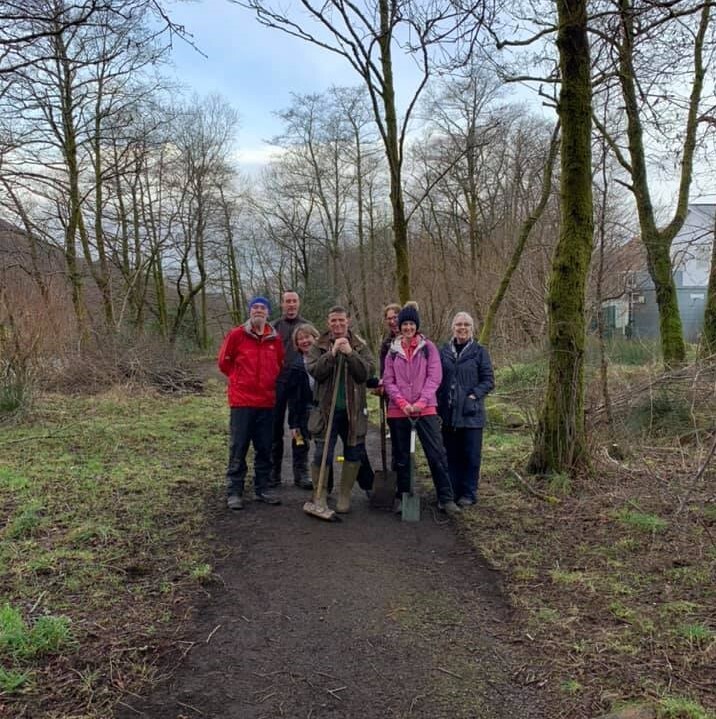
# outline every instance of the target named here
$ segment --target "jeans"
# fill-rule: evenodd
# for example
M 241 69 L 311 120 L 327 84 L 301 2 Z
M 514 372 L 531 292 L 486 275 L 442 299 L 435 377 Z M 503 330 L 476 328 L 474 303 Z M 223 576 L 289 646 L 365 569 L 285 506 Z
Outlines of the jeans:
M 273 408 L 231 407 L 230 412 L 230 437 L 229 460 L 226 476 L 227 495 L 238 494 L 239 496 L 243 493 L 245 480 L 248 469 L 246 459 L 250 443 L 254 445 L 254 490 L 256 494 L 264 493 L 269 480 L 271 469 L 271 436 L 273 421 Z
M 354 446 L 348 446 L 349 424 L 348 414 L 346 410 L 335 410 L 333 421 L 330 434 L 326 466 L 329 467 L 332 465 L 335 446 L 339 436 L 343 442 L 344 462 L 361 462 L 362 458 L 365 453 L 364 443 L 360 443 Z M 313 465 L 320 466 L 325 442 L 325 435 L 321 438 L 314 438 L 315 449 L 313 460 Z
M 474 503 L 477 499 L 481 460 L 482 436 L 483 432 L 482 428 L 455 428 L 443 425 L 442 431 L 444 444 L 446 449 L 450 479 L 456 498 L 465 498 Z
M 444 503 L 455 500 L 449 476 L 447 458 L 440 431 L 439 421 L 437 415 L 419 417 L 416 423 L 416 431 L 428 463 L 439 503 Z M 392 449 L 392 464 L 397 476 L 397 497 L 410 490 L 410 444 L 411 424 L 410 419 L 406 418 L 389 418 L 388 422 L 390 429 Z

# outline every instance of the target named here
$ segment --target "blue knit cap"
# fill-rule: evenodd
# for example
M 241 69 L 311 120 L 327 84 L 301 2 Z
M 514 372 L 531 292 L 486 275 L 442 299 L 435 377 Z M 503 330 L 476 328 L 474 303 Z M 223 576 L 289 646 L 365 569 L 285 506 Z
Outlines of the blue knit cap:
M 400 328 L 404 322 L 409 321 L 414 322 L 416 326 L 416 332 L 420 326 L 420 320 L 417 308 L 411 305 L 407 305 L 401 309 L 398 315 L 398 327 Z
M 267 298 L 260 296 L 254 296 L 250 301 L 248 305 L 249 312 L 254 304 L 260 303 L 266 306 L 269 316 L 271 312 L 271 306 L 270 302 Z

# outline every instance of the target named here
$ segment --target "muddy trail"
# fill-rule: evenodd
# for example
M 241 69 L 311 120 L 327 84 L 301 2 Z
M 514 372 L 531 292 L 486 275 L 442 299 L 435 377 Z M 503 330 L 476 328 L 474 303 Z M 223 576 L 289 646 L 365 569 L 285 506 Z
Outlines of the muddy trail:
M 354 489 L 352 512 L 340 523 L 328 523 L 305 515 L 300 508 L 310 493 L 290 485 L 289 453 L 285 453 L 282 506 L 274 507 L 248 502 L 244 511 L 228 512 L 219 497 L 211 533 L 215 536 L 213 561 L 217 580 L 207 586 L 208 598 L 198 607 L 186 640 L 194 643 L 172 676 L 145 697 L 125 696 L 115 719 L 199 719 L 203 717 L 234 719 L 444 718 L 525 719 L 550 717 L 548 695 L 535 679 L 540 673 L 518 638 L 500 587 L 500 578 L 460 538 L 453 524 L 425 503 L 419 524 L 404 523 L 391 513 L 370 510 L 364 493 Z M 369 437 L 369 453 L 376 468 L 380 452 L 376 433 Z

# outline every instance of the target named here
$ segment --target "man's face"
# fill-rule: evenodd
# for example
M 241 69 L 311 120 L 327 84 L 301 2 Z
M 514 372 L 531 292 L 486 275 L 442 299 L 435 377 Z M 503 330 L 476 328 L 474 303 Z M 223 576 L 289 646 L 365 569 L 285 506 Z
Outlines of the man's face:
M 397 322 L 398 314 L 394 309 L 389 309 L 385 316 L 385 323 L 386 327 L 390 333 L 394 336 L 398 334 L 398 327 Z
M 289 319 L 293 319 L 298 316 L 300 305 L 300 300 L 298 294 L 295 292 L 284 292 L 281 305 L 284 316 Z
M 339 338 L 347 336 L 349 325 L 349 320 L 346 314 L 334 312 L 329 314 L 328 321 L 329 330 L 334 338 Z
M 251 325 L 262 330 L 266 322 L 268 315 L 268 310 L 267 306 L 261 303 L 254 303 L 251 307 L 249 313 Z

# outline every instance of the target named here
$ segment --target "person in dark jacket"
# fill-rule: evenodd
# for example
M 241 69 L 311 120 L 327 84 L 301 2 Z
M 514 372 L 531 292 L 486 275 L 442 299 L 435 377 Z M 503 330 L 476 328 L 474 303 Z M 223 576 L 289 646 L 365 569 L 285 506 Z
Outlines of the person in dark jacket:
M 272 471 L 269 486 L 273 488 L 280 486 L 284 444 L 284 430 L 289 390 L 288 377 L 290 368 L 297 357 L 297 351 L 293 341 L 293 334 L 297 327 L 308 322 L 299 314 L 300 304 L 300 296 L 293 290 L 287 290 L 282 293 L 281 300 L 282 316 L 272 324 L 274 328 L 280 336 L 284 346 L 284 363 L 276 384 L 276 403 L 274 409 L 274 419 L 272 443 Z M 292 441 L 292 467 L 294 484 L 300 487 L 311 486 L 308 474 L 308 455 L 304 448 Z
M 443 439 L 447 454 L 449 474 L 458 505 L 464 507 L 476 504 L 479 480 L 483 430 L 486 418 L 484 398 L 494 387 L 494 374 L 488 350 L 473 339 L 474 321 L 467 312 L 458 312 L 452 320 L 452 339 L 442 347 L 440 353 L 443 375 L 438 394 L 438 408 L 442 423 Z
M 308 429 L 308 417 L 313 404 L 315 381 L 308 373 L 306 366 L 309 351 L 319 337 L 319 333 L 313 325 L 305 323 L 297 326 L 293 334 L 292 343 L 296 354 L 288 372 L 287 379 L 288 423 L 294 449 L 294 459 L 298 453 L 303 455 L 302 461 L 306 464 L 309 451 L 310 436 Z M 294 483 L 302 489 L 312 489 L 312 482 L 308 479 L 301 478 Z
M 226 473 L 227 505 L 229 509 L 238 510 L 243 508 L 242 496 L 247 469 L 246 456 L 251 442 L 254 448 L 254 490 L 256 500 L 271 505 L 280 504 L 280 500 L 266 491 L 271 471 L 271 442 L 277 378 L 283 364 L 284 352 L 280 337 L 267 321 L 271 305 L 265 297 L 254 297 L 249 304 L 249 320 L 244 324 L 231 330 L 225 338 L 218 355 L 218 367 L 228 378 L 227 394 L 230 407 L 230 446 L 228 467 Z

